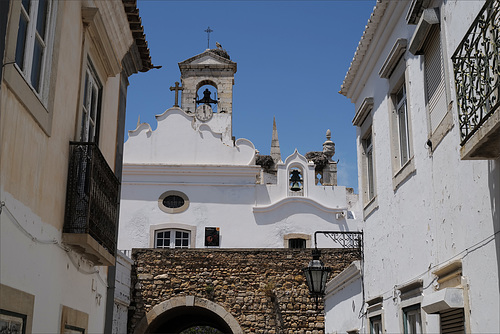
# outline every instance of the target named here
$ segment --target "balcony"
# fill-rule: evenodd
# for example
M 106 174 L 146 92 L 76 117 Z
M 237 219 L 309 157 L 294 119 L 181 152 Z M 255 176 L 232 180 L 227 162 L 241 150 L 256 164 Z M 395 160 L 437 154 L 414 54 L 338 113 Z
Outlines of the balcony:
M 70 142 L 70 157 L 68 175 L 65 219 L 63 230 L 63 241 L 78 252 L 82 253 L 96 265 L 113 266 L 115 261 L 116 237 L 118 214 L 119 192 L 119 182 L 95 143 L 75 142 Z
M 500 155 L 500 39 L 500 1 L 488 0 L 478 15 L 452 57 L 454 69 L 461 138 L 461 159 L 498 159 Z

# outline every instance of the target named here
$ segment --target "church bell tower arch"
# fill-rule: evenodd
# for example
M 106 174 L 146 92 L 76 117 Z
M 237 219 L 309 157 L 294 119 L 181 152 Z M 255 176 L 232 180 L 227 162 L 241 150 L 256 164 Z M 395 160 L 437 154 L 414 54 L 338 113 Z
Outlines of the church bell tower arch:
M 190 58 L 178 64 L 181 74 L 181 81 L 183 89 L 182 95 L 181 108 L 187 112 L 194 112 L 196 108 L 196 103 L 201 97 L 197 96 L 197 92 L 200 87 L 207 84 L 213 86 L 217 91 L 217 99 L 218 97 L 217 107 L 219 113 L 232 114 L 232 105 L 234 78 L 237 68 L 236 63 L 230 60 L 228 55 L 224 50 L 218 49 L 213 50 L 207 49 L 206 51 L 196 56 Z

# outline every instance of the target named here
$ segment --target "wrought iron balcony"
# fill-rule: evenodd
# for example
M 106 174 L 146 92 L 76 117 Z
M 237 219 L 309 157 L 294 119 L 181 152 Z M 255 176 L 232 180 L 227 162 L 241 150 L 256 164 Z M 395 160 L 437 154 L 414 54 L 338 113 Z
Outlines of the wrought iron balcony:
M 461 138 L 461 155 L 463 159 L 495 159 L 500 157 L 500 44 L 500 1 L 488 0 L 478 15 L 452 57 L 454 69 Z
M 119 182 L 95 143 L 77 142 L 70 142 L 70 158 L 68 174 L 65 220 L 63 230 L 63 241 L 83 253 L 96 264 L 103 265 L 114 265 L 114 260 L 116 248 L 116 242 L 115 238 L 118 218 Z

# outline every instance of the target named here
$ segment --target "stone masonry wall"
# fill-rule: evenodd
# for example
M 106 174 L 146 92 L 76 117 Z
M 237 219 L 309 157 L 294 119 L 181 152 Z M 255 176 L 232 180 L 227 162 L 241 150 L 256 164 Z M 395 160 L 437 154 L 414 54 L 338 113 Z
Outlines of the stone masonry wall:
M 188 295 L 204 298 L 218 304 L 235 317 L 245 333 L 287 333 L 320 334 L 324 333 L 324 317 L 322 300 L 317 311 L 313 298 L 309 298 L 309 293 L 302 270 L 312 258 L 310 249 L 157 249 L 134 249 L 132 255 L 135 262 L 132 273 L 133 296 L 129 314 L 129 333 L 133 333 L 135 327 L 142 318 L 156 305 L 171 298 Z M 338 274 L 357 258 L 357 253 L 351 250 L 337 249 L 323 249 L 321 258 L 325 265 L 333 268 L 331 278 Z

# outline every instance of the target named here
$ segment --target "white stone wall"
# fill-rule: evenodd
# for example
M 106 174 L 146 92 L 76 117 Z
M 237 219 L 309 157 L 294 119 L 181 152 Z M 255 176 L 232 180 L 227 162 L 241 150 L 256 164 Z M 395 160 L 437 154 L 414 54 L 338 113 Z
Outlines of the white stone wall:
M 402 302 L 395 287 L 420 278 L 423 284 L 423 298 L 436 292 L 434 271 L 447 265 L 452 260 L 461 260 L 466 316 L 467 331 L 475 333 L 498 332 L 500 328 L 498 315 L 500 311 L 498 246 L 500 182 L 500 161 L 460 161 L 460 141 L 453 70 L 450 58 L 483 5 L 484 1 L 434 1 L 429 6 L 441 8 L 441 35 L 443 39 L 447 92 L 453 126 L 432 153 L 426 145 L 428 130 L 424 91 L 423 56 L 415 56 L 406 51 L 404 55 L 411 128 L 412 160 L 416 169 L 396 187 L 393 178 L 395 173 L 391 162 L 393 158 L 390 148 L 391 137 L 389 91 L 389 80 L 380 78 L 379 71 L 396 40 L 400 38 L 411 40 L 416 25 L 407 25 L 405 17 L 411 2 L 388 3 L 384 18 L 373 18 L 371 22 L 379 22 L 379 26 L 362 62 L 347 95 L 358 110 L 366 97 L 374 98 L 372 133 L 375 160 L 376 206 L 365 212 L 364 236 L 365 240 L 365 293 L 367 300 L 379 296 L 383 297 L 383 325 L 386 332 L 402 332 Z M 424 332 L 439 332 L 439 316 L 421 312 Z M 358 169 L 362 170 L 363 153 L 362 149 L 363 127 L 357 129 L 358 153 Z M 365 186 L 360 174 L 360 188 Z

